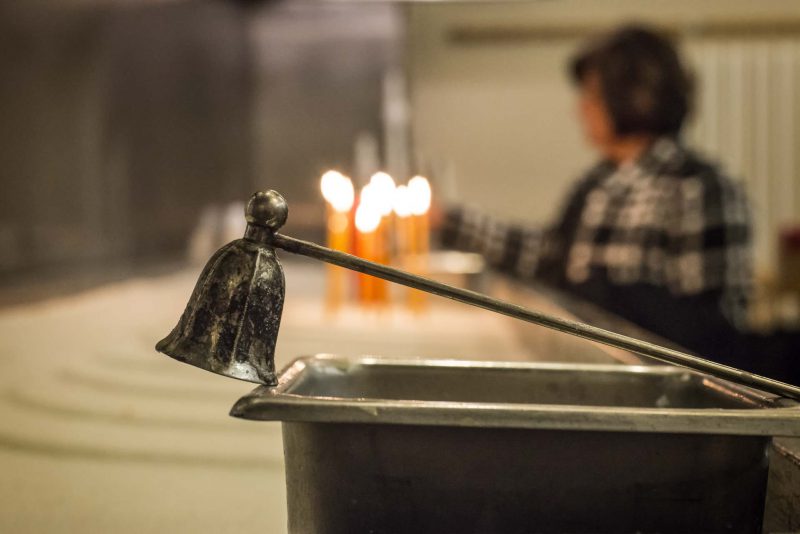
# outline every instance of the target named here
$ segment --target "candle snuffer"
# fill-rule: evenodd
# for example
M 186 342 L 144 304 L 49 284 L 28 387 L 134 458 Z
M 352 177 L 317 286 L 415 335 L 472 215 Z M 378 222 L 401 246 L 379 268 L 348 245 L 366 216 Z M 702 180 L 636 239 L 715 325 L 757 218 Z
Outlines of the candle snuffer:
M 202 272 L 183 314 L 173 331 L 156 345 L 156 349 L 180 361 L 226 376 L 271 386 L 276 384 L 274 353 L 284 301 L 285 282 L 282 268 L 275 252 L 276 248 L 322 261 L 570 334 L 712 375 L 727 380 L 789 398 L 800 399 L 799 387 L 654 344 L 578 322 L 559 318 L 496 299 L 480 293 L 454 287 L 394 268 L 277 233 L 288 217 L 288 204 L 278 192 L 270 190 L 253 194 L 245 209 L 247 228 L 243 238 L 227 244 L 214 254 Z

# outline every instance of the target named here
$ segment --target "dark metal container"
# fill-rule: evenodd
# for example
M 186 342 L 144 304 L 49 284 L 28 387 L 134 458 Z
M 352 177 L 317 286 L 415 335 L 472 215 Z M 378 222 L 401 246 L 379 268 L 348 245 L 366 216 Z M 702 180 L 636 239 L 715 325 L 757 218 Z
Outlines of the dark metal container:
M 283 371 L 275 388 L 260 387 L 234 405 L 232 415 L 250 419 L 283 421 L 290 532 L 297 533 L 636 532 L 761 532 L 768 467 L 767 451 L 772 435 L 800 436 L 800 406 L 680 368 L 647 366 L 543 364 L 349 358 L 322 355 L 298 359 Z

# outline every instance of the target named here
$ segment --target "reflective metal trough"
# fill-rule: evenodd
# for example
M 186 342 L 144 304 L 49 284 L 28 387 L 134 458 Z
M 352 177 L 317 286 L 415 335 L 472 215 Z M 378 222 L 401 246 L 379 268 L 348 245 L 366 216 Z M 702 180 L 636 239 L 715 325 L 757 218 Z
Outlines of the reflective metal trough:
M 283 421 L 290 533 L 490 532 L 761 532 L 771 436 L 800 436 L 800 405 L 675 367 L 481 362 L 349 358 L 321 355 L 296 360 L 281 373 L 277 388 L 260 387 L 237 402 L 231 415 L 248 419 Z

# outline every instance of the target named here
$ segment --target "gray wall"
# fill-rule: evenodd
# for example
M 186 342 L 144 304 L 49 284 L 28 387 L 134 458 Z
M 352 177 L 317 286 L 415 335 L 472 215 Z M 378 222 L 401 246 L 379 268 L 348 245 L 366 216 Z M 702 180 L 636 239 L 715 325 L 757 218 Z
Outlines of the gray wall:
M 363 3 L 286 2 L 266 6 L 253 17 L 250 30 L 258 55 L 256 61 L 253 118 L 254 168 L 260 187 L 274 187 L 278 183 L 297 213 L 307 201 L 317 208 L 313 214 L 290 218 L 290 224 L 321 225 L 323 212 L 319 190 L 319 179 L 323 171 L 333 167 L 352 173 L 354 141 L 360 132 L 368 132 L 380 139 L 382 131 L 381 112 L 383 75 L 390 67 L 400 63 L 400 22 L 395 6 Z
M 354 134 L 365 129 L 380 134 L 380 84 L 383 71 L 397 47 L 391 6 L 331 6 L 286 2 L 269 3 L 197 0 L 147 3 L 88 3 L 69 8 L 58 2 L 30 5 L 6 2 L 0 4 L 0 187 L 0 282 L 13 280 L 16 274 L 59 271 L 67 268 L 183 255 L 188 235 L 205 205 L 246 198 L 257 187 L 270 187 L 284 191 L 295 209 L 294 226 L 303 229 L 319 224 L 318 172 L 327 166 L 348 166 Z
M 200 2 L 191 5 L 178 3 L 134 9 L 44 9 L 17 11 L 2 19 L 0 62 L 4 71 L 0 107 L 0 153 L 4 194 L 0 198 L 1 270 L 8 272 L 34 267 L 143 256 L 156 252 L 174 250 L 194 221 L 200 205 L 213 199 L 237 198 L 249 190 L 247 102 L 247 48 L 242 34 L 242 10 L 222 3 Z

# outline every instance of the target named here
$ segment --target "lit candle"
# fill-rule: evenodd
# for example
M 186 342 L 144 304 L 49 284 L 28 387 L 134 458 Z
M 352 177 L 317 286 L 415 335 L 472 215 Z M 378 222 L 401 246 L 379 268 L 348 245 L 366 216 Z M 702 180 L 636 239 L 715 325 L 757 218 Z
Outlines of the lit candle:
M 390 175 L 384 172 L 377 172 L 371 176 L 369 184 L 370 198 L 375 210 L 379 213 L 381 218 L 376 233 L 376 262 L 387 264 L 391 262 L 391 245 L 390 240 L 392 228 L 393 201 L 396 187 L 394 181 Z M 379 303 L 386 303 L 389 299 L 389 286 L 384 280 L 376 280 L 374 284 L 375 288 L 375 301 Z
M 384 172 L 378 172 L 373 174 L 370 180 L 369 185 L 373 194 L 372 198 L 375 207 L 382 217 L 388 216 L 392 213 L 394 194 L 396 187 L 395 182 L 390 175 Z
M 410 194 L 408 187 L 404 185 L 401 185 L 396 188 L 394 197 L 393 208 L 395 219 L 395 239 L 397 254 L 404 262 L 408 262 L 408 256 L 411 252 L 411 239 L 412 235 L 411 220 L 411 205 L 413 201 Z
M 337 171 L 328 171 L 321 177 L 320 188 L 326 201 L 326 215 L 327 243 L 330 248 L 350 253 L 352 249 L 349 228 L 350 211 L 354 203 L 354 190 L 351 180 Z M 326 308 L 330 311 L 337 309 L 342 303 L 345 293 L 345 271 L 340 267 L 330 265 L 326 266 L 328 282 L 326 296 Z
M 368 184 L 362 189 L 358 206 L 355 213 L 355 226 L 357 231 L 356 242 L 356 251 L 357 255 L 370 261 L 379 261 L 378 239 L 377 231 L 381 221 L 381 216 L 371 197 L 372 192 Z M 363 274 L 359 274 L 359 295 L 361 303 L 370 303 L 375 302 L 377 295 L 376 278 Z
M 412 271 L 423 276 L 427 274 L 429 247 L 429 235 L 430 229 L 429 216 L 432 194 L 428 180 L 421 176 L 414 176 L 408 183 L 408 194 L 410 199 L 411 227 L 410 247 L 412 256 Z M 423 292 L 416 290 L 410 290 L 408 303 L 410 308 L 415 311 L 420 311 L 425 308 L 426 296 Z

